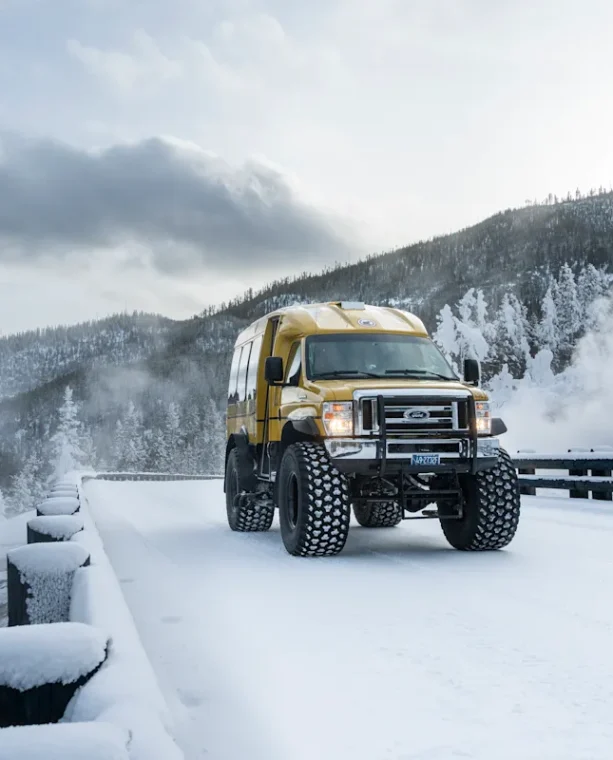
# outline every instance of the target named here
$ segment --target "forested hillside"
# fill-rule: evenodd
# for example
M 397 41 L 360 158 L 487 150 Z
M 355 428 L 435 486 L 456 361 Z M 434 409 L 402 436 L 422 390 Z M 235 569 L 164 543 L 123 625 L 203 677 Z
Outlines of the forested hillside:
M 15 502 L 16 485 L 22 501 L 36 475 L 46 473 L 54 456 L 52 442 L 68 385 L 80 422 L 80 459 L 100 468 L 219 472 L 223 455 L 223 407 L 231 347 L 238 331 L 251 320 L 275 308 L 297 302 L 346 299 L 401 306 L 417 313 L 453 359 L 473 354 L 482 360 L 487 378 L 493 378 L 505 367 L 514 377 L 521 377 L 534 353 L 544 348 L 552 352 L 554 370 L 560 371 L 568 364 L 572 349 L 592 318 L 590 307 L 599 296 L 609 294 L 613 258 L 613 193 L 602 194 L 505 211 L 469 229 L 317 274 L 282 280 L 181 323 L 150 315 L 123 315 L 71 328 L 59 328 L 0 339 L 0 443 L 0 486 Z
M 0 400 L 35 388 L 59 376 L 97 362 L 117 365 L 147 356 L 163 343 L 173 321 L 160 316 L 136 312 L 130 315 L 120 314 L 95 322 L 87 322 L 68 327 L 62 326 L 21 333 L 0 338 Z

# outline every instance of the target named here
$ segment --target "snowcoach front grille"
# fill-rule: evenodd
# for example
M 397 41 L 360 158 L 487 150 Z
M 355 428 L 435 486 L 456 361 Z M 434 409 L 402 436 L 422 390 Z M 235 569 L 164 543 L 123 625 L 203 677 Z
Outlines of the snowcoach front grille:
M 441 397 L 438 393 L 414 395 L 392 395 L 388 394 L 366 395 L 362 391 L 356 400 L 356 430 L 358 435 L 369 436 L 378 436 L 383 428 L 387 437 L 409 438 L 414 436 L 435 438 L 451 432 L 468 433 L 468 397 L 460 396 Z

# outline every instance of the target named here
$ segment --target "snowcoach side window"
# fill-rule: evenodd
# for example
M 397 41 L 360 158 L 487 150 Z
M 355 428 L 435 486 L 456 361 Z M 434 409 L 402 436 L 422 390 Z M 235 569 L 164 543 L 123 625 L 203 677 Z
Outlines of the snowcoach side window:
M 241 402 L 245 401 L 246 397 L 247 373 L 248 362 L 252 344 L 248 343 L 243 346 L 238 372 L 237 394 L 237 401 Z
M 249 364 L 247 378 L 247 401 L 255 401 L 256 397 L 257 381 L 258 370 L 263 338 L 260 334 L 253 342 Z
M 241 353 L 241 347 L 235 349 L 232 360 L 228 386 L 228 404 L 236 403 L 237 399 L 236 392 L 237 387 L 238 369 L 239 361 Z

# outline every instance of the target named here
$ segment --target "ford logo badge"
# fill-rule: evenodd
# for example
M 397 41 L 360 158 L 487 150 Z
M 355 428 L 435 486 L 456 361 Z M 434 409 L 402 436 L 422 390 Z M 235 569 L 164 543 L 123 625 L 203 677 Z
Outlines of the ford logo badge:
M 403 417 L 408 420 L 421 420 L 426 419 L 430 417 L 430 413 L 426 410 L 414 409 L 409 409 L 404 412 Z

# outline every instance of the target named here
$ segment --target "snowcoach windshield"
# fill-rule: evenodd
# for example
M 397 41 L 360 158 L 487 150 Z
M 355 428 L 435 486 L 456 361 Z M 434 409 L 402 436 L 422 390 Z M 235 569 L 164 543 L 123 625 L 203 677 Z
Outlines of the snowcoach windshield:
M 352 335 L 344 334 L 312 335 L 306 339 L 306 367 L 307 377 L 312 380 L 371 377 L 391 379 L 401 377 L 457 381 L 457 377 L 440 351 L 430 339 L 410 335 L 396 334 L 365 333 Z

